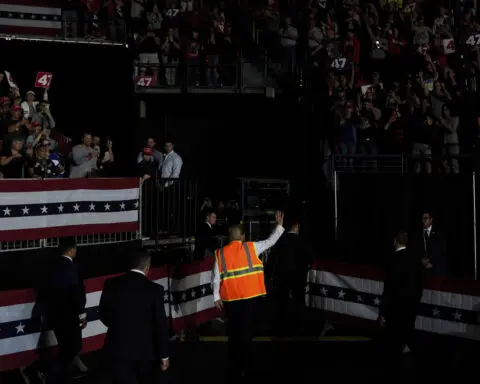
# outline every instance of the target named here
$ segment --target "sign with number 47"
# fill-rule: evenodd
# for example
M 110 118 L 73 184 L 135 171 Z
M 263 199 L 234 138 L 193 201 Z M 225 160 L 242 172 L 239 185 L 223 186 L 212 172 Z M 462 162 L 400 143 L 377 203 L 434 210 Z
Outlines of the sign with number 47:
M 151 76 L 137 76 L 136 81 L 136 85 L 140 87 L 149 87 L 151 86 L 153 81 L 153 77 Z
M 475 34 L 477 35 L 473 35 L 469 36 L 467 40 L 466 41 L 466 45 L 472 46 L 476 46 L 480 45 L 480 34 Z
M 34 86 L 37 88 L 42 88 L 47 89 L 50 87 L 51 81 L 53 77 L 53 74 L 48 72 L 38 72 L 36 76 L 36 78 Z
M 335 70 L 342 70 L 345 68 L 347 61 L 345 58 L 335 58 L 332 62 L 331 64 L 331 68 Z

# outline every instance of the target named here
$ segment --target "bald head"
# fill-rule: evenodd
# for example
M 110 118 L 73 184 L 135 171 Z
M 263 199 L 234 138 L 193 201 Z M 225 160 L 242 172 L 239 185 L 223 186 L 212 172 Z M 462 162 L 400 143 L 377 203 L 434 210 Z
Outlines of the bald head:
M 238 225 L 234 225 L 229 228 L 229 240 L 232 241 L 245 241 L 245 231 L 243 225 L 239 224 Z

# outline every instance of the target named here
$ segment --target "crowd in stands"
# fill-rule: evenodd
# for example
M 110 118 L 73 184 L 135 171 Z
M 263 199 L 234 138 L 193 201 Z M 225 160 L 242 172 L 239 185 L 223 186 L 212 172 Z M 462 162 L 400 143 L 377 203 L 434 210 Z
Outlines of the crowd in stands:
M 22 95 L 19 89 L 10 85 L 6 78 L 4 73 L 0 72 L 0 177 L 9 179 L 30 178 L 42 179 L 67 177 L 76 178 L 108 175 L 114 160 L 111 141 L 107 139 L 105 143 L 101 142 L 100 137 L 87 133 L 82 134 L 81 143 L 72 147 L 72 140 L 61 133 L 57 127 L 48 102 L 48 91 L 44 92 L 42 100 L 37 100 L 35 91 L 29 91 Z
M 106 40 L 124 43 L 126 38 L 126 28 L 124 4 L 124 0 L 82 0 L 78 2 L 65 2 L 63 9 L 62 7 L 63 19 L 63 33 L 66 38 L 86 38 Z
M 132 28 L 134 32 L 138 63 L 138 78 L 151 77 L 152 81 L 150 85 L 161 85 L 172 87 L 180 85 L 197 86 L 230 86 L 235 83 L 237 72 L 236 68 L 237 48 L 235 43 L 232 39 L 232 28 L 219 4 L 209 4 L 194 0 L 182 1 L 169 0 L 161 1 L 134 0 L 134 6 L 132 12 Z M 186 80 L 188 84 L 181 84 Z
M 312 81 L 311 87 L 321 94 L 321 101 L 328 99 L 331 111 L 329 122 L 324 128 L 327 140 L 326 152 L 344 156 L 347 167 L 355 162 L 351 155 L 406 154 L 413 155 L 414 171 L 458 173 L 460 169 L 459 155 L 473 152 L 479 135 L 478 88 L 480 25 L 475 2 L 465 1 L 459 3 L 428 0 L 388 0 L 372 1 L 347 0 L 341 1 L 311 0 L 301 8 L 298 3 L 269 0 L 268 6 L 255 14 L 256 22 L 263 29 L 262 43 L 273 52 L 279 52 L 286 71 L 291 71 L 296 61 L 301 60 Z M 370 166 L 375 167 L 377 162 L 371 161 Z

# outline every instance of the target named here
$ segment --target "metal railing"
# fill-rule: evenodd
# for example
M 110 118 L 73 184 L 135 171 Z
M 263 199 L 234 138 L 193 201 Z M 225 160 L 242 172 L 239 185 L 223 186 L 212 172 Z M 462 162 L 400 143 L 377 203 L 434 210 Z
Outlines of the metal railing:
M 192 180 L 174 179 L 148 179 L 142 184 L 141 191 L 141 201 L 140 224 L 142 239 L 153 245 L 157 248 L 159 244 L 176 244 L 189 242 L 195 234 L 199 211 L 199 201 L 198 182 Z
M 195 234 L 199 210 L 198 185 L 197 181 L 178 179 L 148 179 L 140 186 L 140 194 L 139 227 L 138 231 L 132 232 L 100 233 L 76 236 L 77 246 L 86 246 L 119 243 L 143 240 L 149 245 L 155 245 L 155 249 L 160 245 L 167 245 L 191 243 Z M 0 252 L 7 252 L 59 247 L 59 237 L 53 237 L 35 240 L 21 240 L 0 242 Z
M 79 246 L 84 246 L 101 245 L 127 242 L 139 240 L 142 238 L 139 230 L 135 232 L 124 232 L 101 234 L 93 234 L 76 236 L 76 244 Z M 0 252 L 9 252 L 31 250 L 46 248 L 55 248 L 59 246 L 59 238 L 57 237 L 52 238 L 33 240 L 20 240 L 0 242 Z
M 55 21 L 54 28 L 48 28 L 44 29 L 49 32 L 42 35 L 41 28 L 33 29 L 33 33 L 29 28 L 19 28 L 7 26 L 0 26 L 0 38 L 9 41 L 19 40 L 20 41 L 34 41 L 45 42 L 70 43 L 100 45 L 113 45 L 124 46 L 127 42 L 127 25 L 123 19 L 111 19 L 107 21 L 101 21 L 83 20 L 79 19 L 76 11 L 65 11 L 62 15 L 57 16 L 58 21 Z
M 197 93 L 208 93 L 209 90 L 218 92 L 220 90 L 225 93 L 237 93 L 264 92 L 265 88 L 269 86 L 267 79 L 265 68 L 256 72 L 254 77 L 246 75 L 246 62 L 242 57 L 238 57 L 234 62 L 226 63 L 221 62 L 217 65 L 212 65 L 207 62 L 201 63 L 182 60 L 176 63 L 156 64 L 149 64 L 136 61 L 134 78 L 135 84 L 135 89 L 137 93 L 159 92 L 170 93 L 180 93 L 184 92 Z
M 135 232 L 101 233 L 76 236 L 77 245 L 86 246 L 127 242 L 141 240 L 145 240 L 157 248 L 159 244 L 178 244 L 188 242 L 195 234 L 199 207 L 198 202 L 198 182 L 189 180 L 170 179 L 146 180 L 140 187 L 139 229 Z M 59 244 L 59 237 L 34 240 L 21 240 L 0 242 L 0 252 L 6 252 L 47 248 L 56 248 Z
M 364 154 L 346 155 L 334 153 L 324 157 L 326 168 L 330 172 L 375 172 L 398 173 L 415 173 L 426 174 L 430 173 L 434 174 L 470 172 L 476 168 L 475 159 L 475 155 L 469 154 L 454 156 L 441 156 L 430 158 L 408 154 L 380 154 L 368 155 Z M 425 165 L 430 164 L 428 168 Z M 451 160 L 455 160 L 454 164 Z

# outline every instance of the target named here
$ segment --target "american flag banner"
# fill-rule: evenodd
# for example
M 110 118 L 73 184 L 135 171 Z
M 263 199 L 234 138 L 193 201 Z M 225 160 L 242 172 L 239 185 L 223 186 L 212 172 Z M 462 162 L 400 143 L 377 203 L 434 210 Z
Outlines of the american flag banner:
M 55 237 L 73 236 L 100 233 L 134 232 L 138 229 L 139 205 L 139 179 L 133 178 L 115 178 L 99 179 L 83 179 L 1 180 L 0 185 L 0 241 L 32 240 Z
M 36 296 L 33 289 L 0 292 L 0 371 L 6 371 L 28 366 L 38 358 L 41 350 L 46 353 L 51 352 L 57 344 L 56 338 L 51 330 L 42 330 L 41 312 L 35 302 Z M 165 291 L 164 301 L 166 313 L 171 319 L 174 332 L 178 333 L 184 328 L 194 326 L 214 319 L 220 315 L 214 305 L 211 284 L 211 276 L 212 260 L 203 262 L 197 262 L 180 267 L 171 273 L 165 268 L 153 268 L 148 275 L 151 280 L 163 286 Z M 99 319 L 98 307 L 105 280 L 114 275 L 92 278 L 85 281 L 87 300 L 86 309 L 88 322 L 87 326 L 83 331 L 83 344 L 82 353 L 87 353 L 102 348 L 107 329 Z
M 381 271 L 374 268 L 335 261 L 323 261 L 316 264 L 308 273 L 307 282 L 306 303 L 308 307 L 320 309 L 337 315 L 336 319 L 341 321 L 354 318 L 357 323 L 367 325 L 374 324 L 377 319 L 383 291 L 383 277 Z M 431 277 L 427 277 L 416 320 L 416 329 L 432 334 L 448 336 L 480 341 L 480 283 L 475 281 L 461 281 Z
M 62 16 L 61 1 L 57 0 L 0 0 L 0 33 L 22 35 L 55 36 L 60 33 L 62 26 L 61 20 Z

